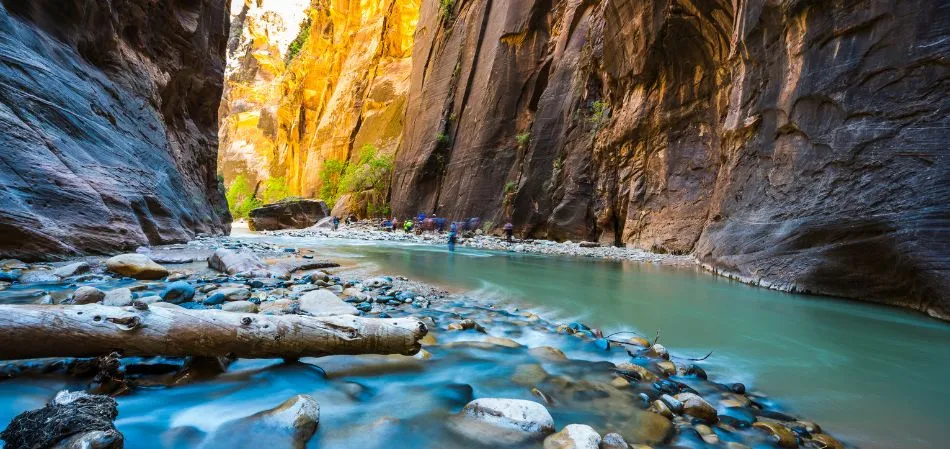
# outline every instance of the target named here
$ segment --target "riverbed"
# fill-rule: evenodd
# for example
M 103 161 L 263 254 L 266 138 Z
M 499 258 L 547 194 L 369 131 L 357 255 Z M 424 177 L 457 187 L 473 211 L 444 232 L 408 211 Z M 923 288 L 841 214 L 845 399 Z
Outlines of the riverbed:
M 442 246 L 326 239 L 305 239 L 241 234 L 243 238 L 316 249 L 333 258 L 362 264 L 377 272 L 406 276 L 509 306 L 522 306 L 554 321 L 579 321 L 611 331 L 634 330 L 651 337 L 659 330 L 662 342 L 675 353 L 699 358 L 712 349 L 713 355 L 702 363 L 712 377 L 746 383 L 751 389 L 764 392 L 786 409 L 819 422 L 833 434 L 861 448 L 928 449 L 950 445 L 950 433 L 945 424 L 950 418 L 950 409 L 933 405 L 950 403 L 950 389 L 941 382 L 950 372 L 950 325 L 913 312 L 841 299 L 784 293 L 714 276 L 700 268 L 599 260 L 590 258 L 550 256 L 461 248 L 452 253 Z

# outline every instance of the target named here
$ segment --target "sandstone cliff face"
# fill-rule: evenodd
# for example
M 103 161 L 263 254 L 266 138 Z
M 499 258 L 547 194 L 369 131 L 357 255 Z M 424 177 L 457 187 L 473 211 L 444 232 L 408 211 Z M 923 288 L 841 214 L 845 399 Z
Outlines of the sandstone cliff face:
M 393 153 L 401 140 L 411 64 L 412 39 L 419 8 L 418 0 L 316 0 L 304 2 L 283 2 L 276 0 L 249 1 L 234 10 L 226 94 L 221 110 L 222 145 L 220 159 L 226 183 L 239 174 L 246 174 L 252 183 L 273 176 L 284 176 L 292 193 L 315 198 L 322 181 L 318 174 L 325 160 L 332 159 L 342 161 L 358 158 L 361 146 L 372 145 L 387 153 Z M 302 43 L 297 55 L 288 56 L 289 41 L 279 32 L 290 28 Z
M 199 232 L 216 233 L 228 231 L 229 216 L 216 180 L 216 115 L 221 92 L 228 21 L 224 0 L 156 1 L 39 0 L 31 2 L 3 0 L 0 9 L 0 153 L 0 256 L 31 259 L 91 252 L 106 252 L 137 245 L 187 240 Z
M 447 16 L 435 0 L 424 1 L 416 36 L 406 127 L 397 158 L 391 197 L 397 216 L 425 210 L 452 217 L 478 216 L 499 223 L 511 218 L 521 233 L 559 238 L 595 239 L 662 251 L 693 254 L 712 267 L 778 287 L 902 305 L 950 320 L 950 166 L 948 162 L 950 70 L 950 6 L 938 0 L 729 1 L 725 0 L 474 0 L 458 2 Z

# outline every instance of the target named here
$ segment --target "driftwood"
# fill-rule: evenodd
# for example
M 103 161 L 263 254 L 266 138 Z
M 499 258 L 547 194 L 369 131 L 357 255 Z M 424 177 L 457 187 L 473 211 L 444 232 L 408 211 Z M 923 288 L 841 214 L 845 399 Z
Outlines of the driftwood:
M 116 352 L 130 356 L 228 356 L 242 358 L 290 358 L 364 354 L 415 354 L 421 349 L 419 341 L 428 332 L 423 322 L 410 318 L 388 319 L 347 316 L 314 317 L 295 315 L 265 315 L 207 310 L 193 310 L 177 307 L 150 307 L 142 311 L 132 307 L 111 307 L 94 304 L 81 305 L 0 305 L 0 360 L 10 360 L 52 357 L 94 357 Z

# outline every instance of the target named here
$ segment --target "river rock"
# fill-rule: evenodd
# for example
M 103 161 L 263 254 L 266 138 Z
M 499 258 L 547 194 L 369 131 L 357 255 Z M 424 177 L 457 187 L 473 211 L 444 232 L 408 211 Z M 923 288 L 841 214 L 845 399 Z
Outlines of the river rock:
M 124 446 L 122 436 L 115 428 L 113 422 L 118 415 L 117 404 L 114 399 L 107 396 L 91 395 L 81 392 L 72 392 L 62 391 L 48 404 L 41 409 L 29 411 L 17 415 L 0 435 L 7 448 L 95 449 L 120 449 Z
M 752 424 L 752 427 L 763 430 L 768 433 L 777 445 L 784 448 L 794 448 L 798 447 L 797 439 L 794 433 L 784 426 L 780 424 L 771 422 L 759 421 Z
M 23 284 L 38 283 L 50 283 L 59 282 L 60 278 L 51 271 L 42 269 L 37 269 L 24 272 L 19 278 L 19 282 Z
M 710 404 L 697 394 L 686 392 L 675 395 L 676 399 L 682 402 L 683 406 L 683 413 L 703 420 L 710 423 L 714 423 L 718 421 L 716 409 Z
M 73 263 L 57 268 L 52 273 L 61 278 L 65 278 L 89 272 L 92 266 L 88 263 L 83 261 Z
M 226 302 L 221 305 L 221 310 L 230 312 L 253 313 L 257 313 L 259 309 L 258 305 L 247 301 L 236 301 L 232 302 Z
M 133 300 L 133 296 L 131 290 L 127 288 L 119 288 L 108 291 L 103 298 L 103 305 L 115 307 L 121 307 L 131 305 Z
M 548 374 L 540 364 L 521 364 L 516 367 L 513 375 L 512 376 L 512 381 L 517 384 L 532 387 L 537 385 L 545 380 L 548 376 Z
M 241 274 L 260 274 L 263 272 L 268 274 L 260 277 L 269 277 L 267 270 L 268 266 L 253 253 L 245 252 L 236 252 L 232 250 L 223 248 L 215 251 L 207 260 L 209 268 L 232 275 Z
M 571 424 L 566 426 L 560 431 L 547 437 L 544 441 L 543 445 L 544 449 L 599 449 L 601 438 L 599 434 L 590 426 L 581 424 Z
M 301 229 L 310 227 L 329 215 L 330 211 L 325 202 L 321 200 L 303 199 L 298 199 L 269 204 L 249 211 L 248 224 L 251 231 L 263 231 L 287 229 Z
M 565 353 L 559 349 L 549 346 L 532 347 L 528 352 L 533 356 L 539 359 L 550 361 L 564 361 L 568 359 Z
M 22 274 L 22 272 L 18 270 L 12 270 L 8 271 L 0 271 L 0 282 L 14 282 L 18 280 Z
M 489 398 L 481 398 L 468 403 L 459 413 L 450 419 L 450 428 L 460 435 L 486 446 L 502 447 L 514 446 L 541 439 L 554 432 L 553 418 L 544 406 L 532 401 L 513 399 Z
M 163 290 L 160 295 L 163 301 L 171 303 L 178 304 L 191 301 L 195 295 L 195 288 L 187 282 L 183 281 L 174 281 L 176 282 L 169 283 Z
M 241 287 L 227 287 L 214 290 L 210 293 L 209 298 L 214 296 L 221 295 L 222 301 L 245 301 L 251 298 L 251 293 L 249 289 Z
M 80 305 L 83 304 L 89 304 L 101 302 L 105 297 L 105 293 L 97 288 L 89 286 L 81 286 L 74 291 L 73 296 L 72 303 Z
M 274 315 L 291 314 L 296 312 L 298 308 L 298 302 L 289 299 L 283 298 L 272 301 L 264 301 L 259 306 L 260 313 L 265 314 Z
M 307 395 L 296 395 L 274 408 L 222 424 L 198 447 L 202 449 L 222 449 L 245 448 L 279 449 L 288 448 L 303 449 L 317 430 L 320 414 L 320 407 L 316 400 Z
M 667 418 L 658 414 L 650 412 L 638 413 L 636 423 L 632 435 L 633 439 L 633 443 L 654 444 L 659 444 L 664 442 L 668 439 L 672 432 L 673 426 L 671 421 Z
M 352 315 L 358 315 L 359 311 L 353 306 L 345 302 L 328 290 L 317 290 L 308 292 L 303 295 L 299 298 L 300 310 L 315 316 Z
M 844 445 L 834 438 L 829 435 L 820 433 L 813 433 L 810 438 L 811 442 L 816 448 L 821 449 L 844 449 Z
M 106 261 L 106 265 L 109 270 L 120 275 L 140 279 L 161 279 L 169 274 L 168 270 L 153 261 L 147 256 L 143 254 L 132 253 L 114 256 Z
M 612 432 L 604 435 L 601 441 L 600 445 L 600 449 L 630 449 L 627 443 L 624 439 L 619 433 Z

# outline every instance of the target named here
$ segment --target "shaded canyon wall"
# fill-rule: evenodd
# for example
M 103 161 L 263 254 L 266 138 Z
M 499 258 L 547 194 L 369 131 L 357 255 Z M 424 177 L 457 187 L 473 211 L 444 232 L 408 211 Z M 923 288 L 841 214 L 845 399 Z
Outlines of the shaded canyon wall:
M 256 0 L 232 4 L 232 30 L 228 53 L 228 71 L 225 96 L 221 108 L 221 149 L 219 158 L 225 180 L 229 184 L 239 174 L 246 175 L 252 184 L 271 177 L 285 177 L 291 193 L 305 197 L 317 197 L 322 181 L 319 177 L 320 168 L 327 159 L 343 161 L 359 158 L 359 148 L 371 144 L 387 154 L 394 153 L 401 140 L 412 57 L 412 40 L 419 9 L 419 0 Z M 295 39 L 300 51 L 292 55 L 290 48 Z
M 225 0 L 158 0 L 146 2 L 126 0 L 48 0 L 0 2 L 0 217 L 0 256 L 33 259 L 89 253 L 104 253 L 146 244 L 191 240 L 197 233 L 227 233 L 230 219 L 216 179 L 217 113 L 221 93 L 228 22 Z
M 405 129 L 397 157 L 390 199 L 397 216 L 424 210 L 455 218 L 478 216 L 498 224 L 511 219 L 522 235 L 596 240 L 667 252 L 691 253 L 711 267 L 783 289 L 836 295 L 905 306 L 950 320 L 950 165 L 948 161 L 950 86 L 950 4 L 937 0 L 728 1 L 724 0 L 461 0 L 446 12 L 437 0 L 424 0 L 415 37 Z

